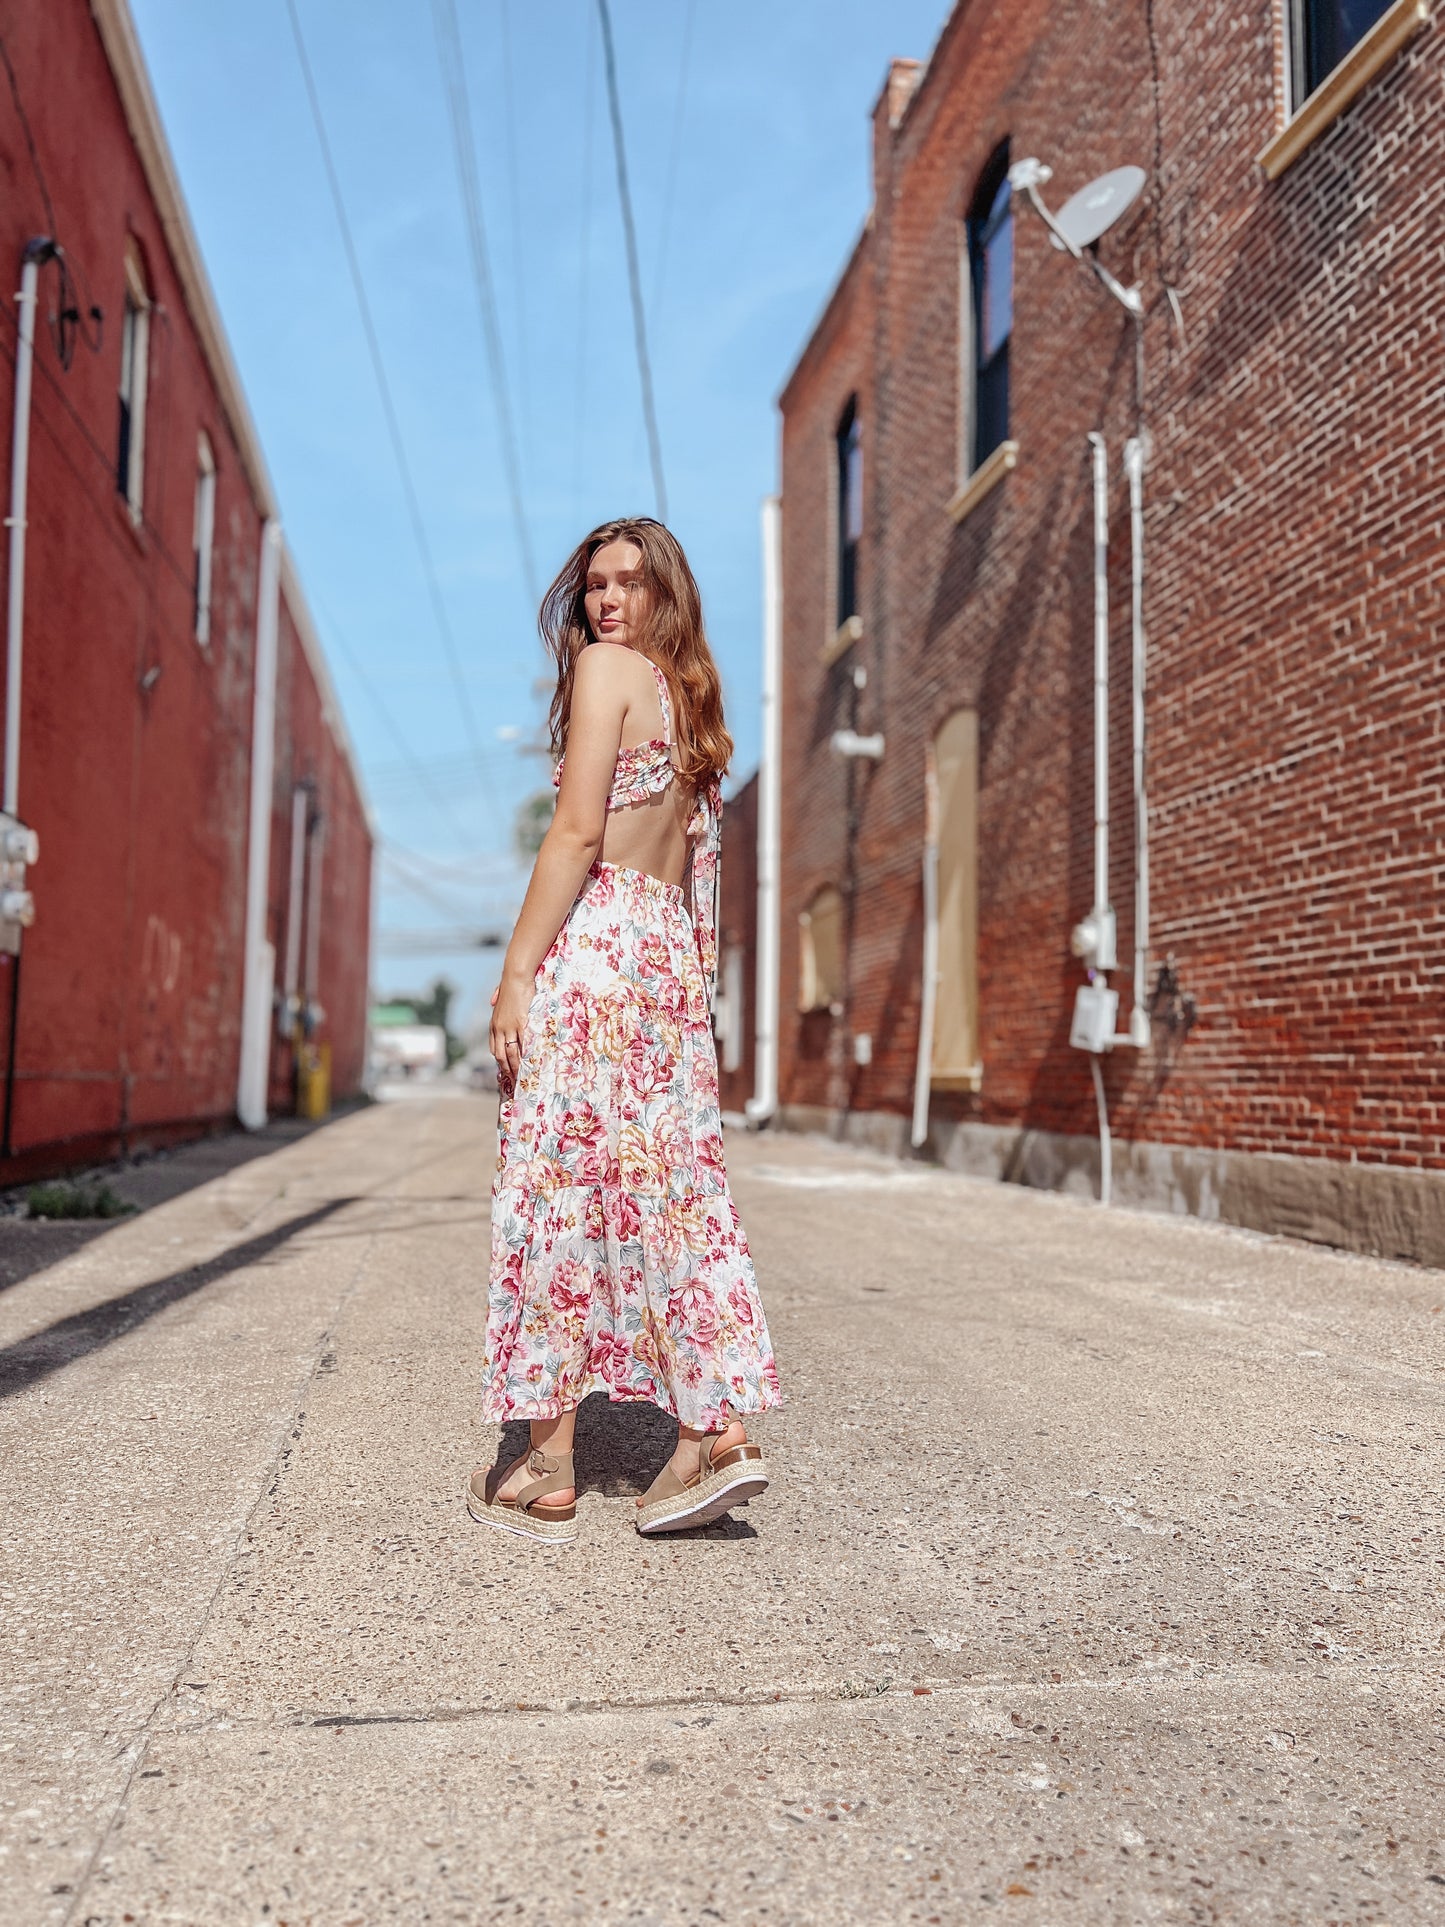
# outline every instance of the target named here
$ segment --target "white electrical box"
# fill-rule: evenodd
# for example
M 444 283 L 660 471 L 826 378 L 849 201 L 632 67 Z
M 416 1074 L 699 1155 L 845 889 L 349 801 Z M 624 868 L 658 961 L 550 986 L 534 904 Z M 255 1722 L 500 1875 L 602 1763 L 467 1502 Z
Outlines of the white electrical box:
M 1102 1053 L 1112 1048 L 1117 1018 L 1118 992 L 1096 985 L 1082 985 L 1077 989 L 1070 1039 L 1071 1046 L 1094 1053 Z
M 27 885 L 27 868 L 37 862 L 39 853 L 38 838 L 34 830 L 13 817 L 0 812 L 0 954 L 18 955 L 21 945 L 21 932 L 33 924 L 35 913 L 34 899 Z

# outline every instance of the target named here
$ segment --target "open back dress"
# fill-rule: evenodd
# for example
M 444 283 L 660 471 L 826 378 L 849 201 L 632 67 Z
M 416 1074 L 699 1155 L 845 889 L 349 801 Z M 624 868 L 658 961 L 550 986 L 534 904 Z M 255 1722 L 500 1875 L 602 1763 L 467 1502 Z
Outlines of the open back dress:
M 711 1431 L 780 1403 L 776 1368 L 750 1254 L 725 1175 L 711 1009 L 716 977 L 716 897 L 722 794 L 715 778 L 698 791 L 689 822 L 692 913 L 683 888 L 631 867 L 596 860 L 537 973 L 514 1087 L 502 1089 L 491 1221 L 491 1261 L 482 1415 L 489 1421 L 554 1418 L 597 1390 L 613 1399 L 650 1401 L 691 1427 Z M 667 680 L 655 663 L 664 735 L 619 751 L 608 809 L 636 804 L 676 782 Z

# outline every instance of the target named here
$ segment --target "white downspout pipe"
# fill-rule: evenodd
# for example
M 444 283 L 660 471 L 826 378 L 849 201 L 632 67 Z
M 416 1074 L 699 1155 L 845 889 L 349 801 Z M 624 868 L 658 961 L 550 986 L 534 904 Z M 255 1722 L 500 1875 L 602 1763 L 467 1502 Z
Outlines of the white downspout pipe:
M 925 834 L 923 860 L 924 939 L 919 1032 L 911 1137 L 912 1148 L 920 1148 L 927 1138 L 931 1092 L 931 1074 L 939 972 L 938 865 L 938 784 L 935 748 L 928 745 L 925 774 Z
M 1095 430 L 1087 436 L 1092 449 L 1094 510 L 1094 916 L 1097 939 L 1092 967 L 1102 972 L 1115 968 L 1114 916 L 1109 895 L 1109 664 L 1108 557 L 1108 468 L 1106 439 Z
M 781 499 L 774 495 L 764 500 L 761 513 L 763 600 L 762 754 L 760 763 L 757 850 L 758 875 L 755 1046 L 755 1090 L 744 1106 L 749 1124 L 760 1127 L 772 1120 L 778 1105 L 780 997 L 781 692 L 782 656 Z
M 1136 858 L 1133 1007 L 1129 1027 L 1129 1041 L 1141 1050 L 1150 1043 L 1151 1027 L 1148 1010 L 1149 894 L 1149 832 L 1145 752 L 1145 693 L 1146 659 L 1143 614 L 1143 482 L 1145 463 L 1145 447 L 1142 435 L 1125 442 L 1124 465 L 1129 485 L 1131 532 L 1131 583 L 1133 782 L 1135 810 Z
M 28 458 L 35 328 L 39 267 L 53 256 L 54 242 L 47 238 L 30 241 L 24 253 L 20 288 L 17 295 L 18 319 L 11 474 L 10 512 L 6 520 L 9 536 L 3 788 L 3 809 L 8 816 L 18 817 L 18 789 L 21 734 L 23 631 L 28 483 Z
M 246 884 L 241 1039 L 237 1100 L 237 1113 L 245 1129 L 258 1130 L 266 1124 L 271 1010 L 275 957 L 266 933 L 274 756 L 279 593 L 282 541 L 280 523 L 273 516 L 263 524 L 258 585 L 250 799 Z
M 284 972 L 283 979 L 288 1030 L 295 1023 L 299 1008 L 304 875 L 306 856 L 306 826 L 310 793 L 304 784 L 298 784 L 293 790 L 290 838 L 290 859 Z

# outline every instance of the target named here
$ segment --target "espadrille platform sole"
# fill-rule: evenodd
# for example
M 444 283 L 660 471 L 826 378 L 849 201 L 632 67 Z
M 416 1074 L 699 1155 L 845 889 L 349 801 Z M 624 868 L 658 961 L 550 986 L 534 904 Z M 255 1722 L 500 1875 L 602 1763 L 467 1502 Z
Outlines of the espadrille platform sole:
M 522 1487 L 510 1503 L 499 1500 L 496 1493 L 514 1467 L 497 1467 L 473 1475 L 468 1488 L 468 1511 L 473 1520 L 522 1537 L 555 1544 L 573 1543 L 577 1536 L 575 1500 L 546 1508 L 538 1502 L 550 1494 L 573 1487 L 575 1482 L 571 1452 L 554 1456 L 535 1448 L 527 1456 L 528 1469 L 535 1475 L 532 1482 Z
M 636 1524 L 639 1533 L 648 1534 L 689 1529 L 710 1523 L 737 1506 L 744 1505 L 767 1490 L 770 1480 L 760 1447 L 748 1443 L 719 1454 L 716 1463 L 709 1457 L 709 1470 L 690 1484 L 672 1480 L 680 1488 L 639 1508 Z
M 499 1504 L 488 1505 L 469 1492 L 468 1511 L 474 1521 L 521 1537 L 556 1544 L 569 1544 L 575 1542 L 577 1535 L 575 1508 L 540 1508 L 530 1511 L 521 1511 L 518 1507 Z

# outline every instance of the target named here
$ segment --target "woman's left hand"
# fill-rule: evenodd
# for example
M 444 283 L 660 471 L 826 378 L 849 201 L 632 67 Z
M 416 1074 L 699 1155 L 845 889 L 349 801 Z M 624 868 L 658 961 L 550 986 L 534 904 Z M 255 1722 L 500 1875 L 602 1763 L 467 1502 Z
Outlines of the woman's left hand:
M 489 1046 L 498 1064 L 499 1072 L 514 1085 L 520 1069 L 523 1036 L 531 1002 L 531 986 L 504 978 L 493 995 L 493 1006 L 489 1037 Z

